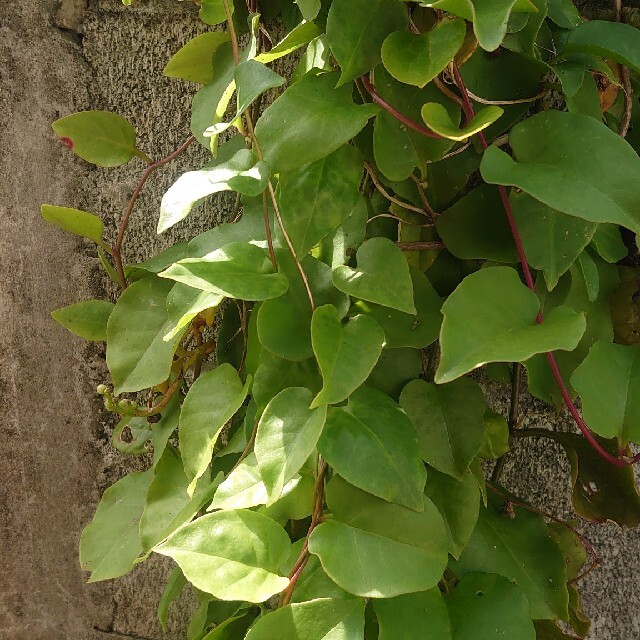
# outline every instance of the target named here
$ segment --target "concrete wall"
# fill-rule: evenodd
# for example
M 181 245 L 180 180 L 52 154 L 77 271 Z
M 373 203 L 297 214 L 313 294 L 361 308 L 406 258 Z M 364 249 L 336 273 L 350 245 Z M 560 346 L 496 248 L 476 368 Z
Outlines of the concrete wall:
M 154 616 L 168 566 L 155 558 L 121 580 L 86 586 L 76 558 L 80 531 L 90 519 L 102 491 L 132 466 L 109 443 L 110 427 L 93 390 L 106 375 L 103 349 L 80 342 L 49 319 L 51 309 L 80 300 L 110 294 L 91 246 L 42 223 L 38 207 L 44 202 L 78 207 L 100 214 L 110 230 L 120 218 L 143 164 L 137 160 L 114 171 L 94 168 L 74 158 L 51 133 L 52 120 L 80 109 L 107 108 L 128 116 L 138 130 L 142 148 L 155 158 L 164 156 L 188 136 L 190 86 L 161 76 L 161 71 L 172 52 L 201 29 L 191 8 L 174 0 L 139 0 L 134 7 L 125 10 L 118 0 L 26 0 L 0 4 L 0 129 L 3 133 L 0 151 L 0 297 L 0 403 L 2 419 L 0 426 L 0 531 L 4 565 L 0 575 L 0 640 L 103 640 L 110 638 L 158 640 L 163 637 Z M 595 618 L 593 640 L 625 640 L 640 637 L 640 621 L 634 612 L 640 603 L 640 542 L 638 532 L 620 532 L 613 526 L 584 528 L 604 558 L 603 566 L 588 577 L 584 586 L 586 605 Z M 568 470 L 563 458 L 535 443 L 513 456 L 504 479 L 538 505 L 553 504 L 558 514 L 569 515 Z M 136 210 L 125 247 L 126 257 L 134 260 L 157 250 L 176 237 L 194 235 L 185 221 L 170 237 L 157 240 L 154 231 L 158 199 L 181 168 L 198 163 L 200 151 L 194 147 L 182 160 L 153 176 Z M 524 410 L 529 421 L 539 425 L 558 419 L 537 403 L 526 402 Z M 184 638 L 183 620 L 190 603 L 184 600 L 172 618 L 168 638 Z M 223 199 L 209 213 L 215 220 L 230 207 Z M 505 404 L 500 392 L 495 393 L 496 405 Z

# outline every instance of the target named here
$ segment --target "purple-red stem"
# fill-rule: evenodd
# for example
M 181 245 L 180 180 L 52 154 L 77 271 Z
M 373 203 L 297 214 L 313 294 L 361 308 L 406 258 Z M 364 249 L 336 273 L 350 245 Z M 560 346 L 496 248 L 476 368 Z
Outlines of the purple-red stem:
M 613 465 L 620 467 L 628 466 L 640 461 L 640 453 L 629 460 L 613 456 L 600 445 L 578 411 L 571 397 L 563 378 L 553 352 L 546 352 L 546 356 L 554 378 L 569 411 L 576 424 L 591 446 L 604 458 Z M 499 192 L 508 221 L 524 275 L 526 286 L 535 293 L 535 285 L 531 271 L 529 267 L 522 241 L 505 186 L 498 185 Z M 468 121 L 475 116 L 474 109 L 458 67 L 454 63 L 453 70 L 455 82 L 462 96 L 465 115 Z M 477 135 L 483 149 L 486 150 L 488 146 L 485 136 L 481 131 Z M 535 320 L 539 324 L 543 323 L 543 317 L 539 311 Z

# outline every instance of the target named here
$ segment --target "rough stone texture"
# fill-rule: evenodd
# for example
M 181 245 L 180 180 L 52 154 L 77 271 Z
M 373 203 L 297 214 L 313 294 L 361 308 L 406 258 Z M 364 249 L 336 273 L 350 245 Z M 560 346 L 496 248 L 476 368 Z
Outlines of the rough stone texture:
M 127 10 L 116 0 L 26 0 L 0 4 L 0 101 L 0 126 L 4 133 L 0 157 L 3 179 L 0 186 L 0 306 L 4 314 L 0 332 L 0 405 L 3 416 L 0 467 L 0 527 L 5 566 L 0 576 L 0 640 L 104 640 L 184 638 L 184 612 L 191 604 L 182 600 L 171 619 L 170 632 L 162 637 L 154 614 L 168 566 L 155 558 L 120 580 L 86 586 L 77 561 L 78 536 L 89 520 L 102 491 L 134 464 L 113 450 L 109 441 L 111 425 L 95 398 L 94 386 L 106 376 L 102 348 L 85 344 L 55 325 L 48 316 L 52 309 L 75 301 L 111 294 L 91 246 L 42 223 L 38 209 L 42 202 L 80 207 L 101 214 L 111 235 L 143 166 L 138 159 L 120 169 L 102 170 L 75 159 L 52 135 L 49 123 L 59 117 L 80 109 L 107 108 L 129 117 L 138 131 L 141 147 L 155 158 L 166 155 L 187 137 L 191 86 L 160 76 L 169 55 L 200 29 L 192 7 L 169 0 L 140 0 Z M 594 618 L 593 640 L 629 640 L 640 637 L 640 617 L 636 613 L 640 599 L 640 534 L 608 526 L 583 528 L 598 549 L 604 563 L 586 579 L 582 588 L 587 610 Z M 563 516 L 570 516 L 568 466 L 563 455 L 544 441 L 517 445 L 503 476 L 506 484 L 538 506 Z M 199 230 L 189 219 L 165 237 L 157 238 L 154 232 L 159 198 L 180 170 L 205 158 L 204 150 L 194 147 L 178 162 L 152 176 L 132 220 L 124 251 L 129 260 L 139 259 Z M 525 400 L 522 411 L 530 425 L 568 424 L 539 403 Z M 219 199 L 199 220 L 219 220 L 230 207 L 229 199 Z M 506 412 L 506 390 L 492 385 L 490 393 L 494 406 Z

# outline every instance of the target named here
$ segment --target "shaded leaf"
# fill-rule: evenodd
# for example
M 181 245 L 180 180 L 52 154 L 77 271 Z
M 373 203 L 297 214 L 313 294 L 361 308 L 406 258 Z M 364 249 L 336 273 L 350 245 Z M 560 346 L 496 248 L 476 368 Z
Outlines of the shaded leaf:
M 418 454 L 418 443 L 413 426 L 398 404 L 379 391 L 362 387 L 352 394 L 346 407 L 333 409 L 329 412 L 318 446 L 319 452 L 332 468 L 352 484 L 385 500 L 417 510 L 422 510 L 426 471 Z M 370 473 L 373 465 L 376 469 L 376 474 Z
M 344 400 L 368 378 L 380 355 L 384 341 L 384 331 L 372 318 L 360 315 L 350 319 L 345 325 L 341 324 L 338 310 L 332 305 L 325 305 L 314 310 L 311 326 L 311 336 L 313 348 L 322 376 L 323 388 L 310 405 L 314 408 L 324 404 L 334 404 Z
M 536 318 L 540 306 L 537 296 L 522 283 L 516 271 L 507 267 L 490 267 L 469 275 L 447 300 L 442 309 L 444 319 L 440 335 L 442 355 L 435 379 L 440 384 L 450 381 L 487 362 L 523 361 L 535 354 L 559 349 L 571 350 L 576 347 L 585 330 L 585 317 L 566 307 L 556 307 L 546 317 L 542 324 L 536 325 Z

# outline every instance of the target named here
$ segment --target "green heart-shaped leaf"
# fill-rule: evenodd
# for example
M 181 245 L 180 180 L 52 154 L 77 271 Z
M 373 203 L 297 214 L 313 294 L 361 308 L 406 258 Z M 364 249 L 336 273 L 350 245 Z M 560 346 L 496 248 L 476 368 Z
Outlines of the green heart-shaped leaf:
M 462 45 L 466 31 L 464 20 L 445 20 L 429 31 L 423 34 L 416 34 L 400 31 L 391 34 L 387 37 L 382 46 L 382 60 L 385 67 L 393 77 L 402 82 L 422 88 L 441 72 L 454 57 Z
M 556 307 L 546 317 L 542 324 L 535 324 L 540 305 L 538 297 L 522 283 L 516 271 L 508 267 L 489 267 L 467 276 L 446 301 L 442 309 L 444 319 L 440 336 L 442 355 L 435 379 L 438 384 L 448 382 L 488 362 L 505 362 L 524 361 L 536 354 L 556 350 L 572 350 L 576 347 L 586 328 L 585 316 L 566 307 Z
M 318 450 L 332 468 L 350 483 L 385 500 L 416 510 L 421 510 L 423 506 L 422 496 L 426 477 L 426 471 L 418 452 L 418 442 L 412 423 L 397 403 L 380 391 L 364 387 L 351 394 L 347 407 L 333 409 L 329 412 L 323 432 L 318 443 Z M 376 474 L 371 474 L 372 464 L 376 469 Z
M 342 265 L 333 270 L 333 281 L 336 288 L 356 298 L 395 309 L 412 315 L 416 314 L 413 295 L 413 285 L 407 262 L 402 252 L 391 240 L 381 237 L 375 237 L 365 242 L 356 253 L 357 269 Z
M 452 120 L 445 107 L 438 103 L 428 103 L 422 106 L 421 113 L 422 118 L 431 130 L 445 138 L 457 141 L 462 141 L 475 134 L 487 128 L 501 116 L 504 112 L 502 108 L 495 106 L 488 106 L 479 110 L 469 123 L 462 128 L 458 128 Z
M 323 387 L 311 404 L 312 409 L 324 404 L 335 404 L 345 399 L 366 380 L 379 358 L 384 341 L 384 331 L 376 321 L 364 315 L 353 317 L 342 327 L 338 311 L 333 305 L 326 305 L 316 309 L 313 315 L 311 325 L 311 336 L 313 349 L 323 378 Z
M 163 72 L 164 76 L 179 78 L 206 85 L 214 81 L 214 67 L 212 63 L 213 56 L 217 49 L 224 43 L 230 41 L 230 35 L 225 32 L 206 32 L 192 39 L 174 54 L 167 64 Z

